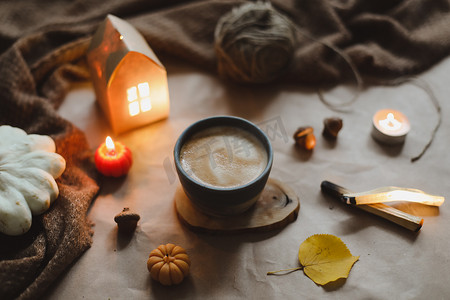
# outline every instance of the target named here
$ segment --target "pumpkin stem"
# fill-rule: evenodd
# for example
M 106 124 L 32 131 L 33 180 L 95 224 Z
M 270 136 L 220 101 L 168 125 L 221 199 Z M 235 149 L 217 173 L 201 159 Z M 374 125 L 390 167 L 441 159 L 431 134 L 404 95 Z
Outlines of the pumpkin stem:
M 280 270 L 267 272 L 267 275 L 285 275 L 298 270 L 302 270 L 303 268 L 303 266 L 301 266 L 299 267 L 287 269 L 284 269 Z M 286 272 L 283 274 L 276 274 L 280 272 Z

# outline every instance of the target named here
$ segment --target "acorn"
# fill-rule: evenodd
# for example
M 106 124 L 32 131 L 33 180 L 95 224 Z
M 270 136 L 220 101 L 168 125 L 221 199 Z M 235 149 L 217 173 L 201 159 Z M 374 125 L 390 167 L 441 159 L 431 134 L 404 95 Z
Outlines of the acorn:
M 343 122 L 341 118 L 335 117 L 331 117 L 333 118 L 328 118 L 324 119 L 324 128 L 322 133 L 325 138 L 332 139 L 336 139 L 339 132 L 342 128 L 343 126 Z
M 128 207 L 127 207 L 122 210 L 122 212 L 118 214 L 114 217 L 114 221 L 117 223 L 119 232 L 127 234 L 131 233 L 135 230 L 137 226 L 137 222 L 140 220 L 140 216 L 138 214 L 131 212 L 130 211 Z
M 313 150 L 316 144 L 316 140 L 315 136 L 313 132 L 313 128 L 309 126 L 305 127 L 299 127 L 295 133 L 294 133 L 293 137 L 297 146 L 299 146 L 306 150 Z

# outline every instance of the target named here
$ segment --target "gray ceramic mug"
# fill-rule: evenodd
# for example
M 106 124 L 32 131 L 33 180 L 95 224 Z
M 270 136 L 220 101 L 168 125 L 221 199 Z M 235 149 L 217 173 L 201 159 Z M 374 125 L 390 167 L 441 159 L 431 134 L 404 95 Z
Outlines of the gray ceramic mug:
M 254 124 L 242 118 L 230 116 L 215 116 L 198 121 L 189 126 L 179 137 L 175 145 L 174 152 L 174 159 L 178 176 L 184 191 L 195 207 L 207 214 L 214 215 L 233 215 L 241 213 L 247 210 L 256 202 L 264 188 L 268 179 L 271 169 L 273 161 L 273 151 L 269 140 L 266 134 Z M 257 138 L 261 143 L 267 154 L 267 164 L 261 173 L 254 179 L 244 184 L 231 187 L 223 187 L 211 186 L 193 178 L 182 166 L 180 157 L 183 145 L 195 134 L 206 129 L 218 126 L 228 126 L 237 128 L 243 130 Z

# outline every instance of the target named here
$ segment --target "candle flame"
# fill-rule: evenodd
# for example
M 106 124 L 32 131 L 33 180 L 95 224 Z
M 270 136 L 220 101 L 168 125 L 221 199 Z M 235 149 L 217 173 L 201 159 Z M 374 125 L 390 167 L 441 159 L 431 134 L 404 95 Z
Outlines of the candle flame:
M 108 152 L 112 152 L 115 151 L 115 145 L 111 137 L 109 136 L 108 135 L 105 142 L 106 146 L 106 147 L 108 150 Z
M 388 130 L 397 130 L 401 128 L 402 124 L 399 120 L 395 119 L 395 117 L 393 113 L 388 113 L 386 119 L 382 120 L 379 121 L 379 125 L 384 128 Z

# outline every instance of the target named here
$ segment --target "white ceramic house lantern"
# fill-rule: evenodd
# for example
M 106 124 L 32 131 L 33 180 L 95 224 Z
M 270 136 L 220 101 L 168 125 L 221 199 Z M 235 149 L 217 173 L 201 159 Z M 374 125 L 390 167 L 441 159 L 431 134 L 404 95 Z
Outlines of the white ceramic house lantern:
M 117 134 L 150 123 L 166 118 L 169 114 L 169 96 L 166 70 L 142 36 L 135 28 L 125 21 L 109 14 L 94 35 L 87 54 L 87 58 L 97 99 L 111 126 L 114 133 Z

